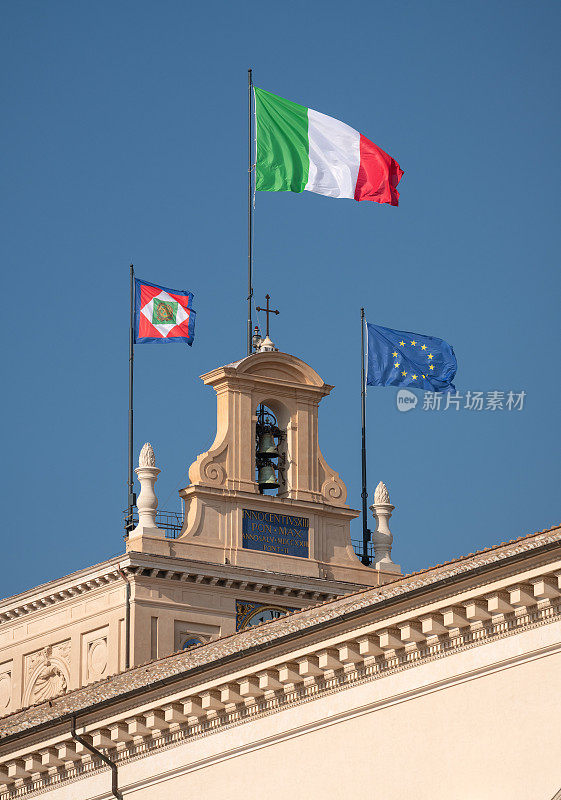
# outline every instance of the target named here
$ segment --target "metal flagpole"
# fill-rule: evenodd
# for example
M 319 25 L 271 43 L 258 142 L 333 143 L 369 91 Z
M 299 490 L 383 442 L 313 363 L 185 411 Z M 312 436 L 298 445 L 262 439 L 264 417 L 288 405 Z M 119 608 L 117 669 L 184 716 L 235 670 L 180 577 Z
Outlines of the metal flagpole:
M 252 76 L 252 69 L 248 69 L 248 295 L 247 299 L 248 307 L 247 334 L 247 355 L 252 354 L 252 298 L 253 294 L 252 279 L 253 258 L 252 247 L 253 231 L 252 174 L 253 170 L 252 159 L 252 93 L 253 89 Z
M 362 518 L 363 548 L 362 564 L 370 565 L 370 558 L 368 554 L 369 533 L 367 515 L 367 499 L 368 495 L 367 488 L 366 465 L 366 432 L 365 409 L 365 373 L 364 358 L 365 354 L 364 347 L 364 308 L 361 308 L 361 415 L 362 437 Z
M 127 516 L 125 526 L 126 535 L 133 530 L 133 510 L 136 503 L 136 496 L 133 490 L 134 485 L 133 472 L 133 381 L 134 359 L 134 268 L 132 263 L 130 266 L 130 318 L 129 341 L 129 401 L 128 424 L 128 505 Z

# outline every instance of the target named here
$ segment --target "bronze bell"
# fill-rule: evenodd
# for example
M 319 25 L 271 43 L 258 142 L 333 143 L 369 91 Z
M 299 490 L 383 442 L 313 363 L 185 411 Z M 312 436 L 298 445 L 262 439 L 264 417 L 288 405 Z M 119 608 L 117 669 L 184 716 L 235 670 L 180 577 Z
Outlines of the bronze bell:
M 279 483 L 278 483 L 275 469 L 273 464 L 269 463 L 261 466 L 258 471 L 258 484 L 261 489 L 274 489 L 279 487 Z
M 279 455 L 276 443 L 274 438 L 270 432 L 264 432 L 259 438 L 257 451 L 257 455 L 270 458 L 277 458 Z

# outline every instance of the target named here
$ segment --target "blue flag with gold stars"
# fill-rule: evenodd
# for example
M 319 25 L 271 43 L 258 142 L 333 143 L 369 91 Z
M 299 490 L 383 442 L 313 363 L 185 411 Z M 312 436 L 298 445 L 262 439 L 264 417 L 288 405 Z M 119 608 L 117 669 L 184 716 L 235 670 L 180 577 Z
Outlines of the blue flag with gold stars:
M 367 323 L 367 385 L 376 386 L 399 386 L 413 389 L 417 388 L 437 392 L 456 391 L 452 382 L 456 374 L 457 362 L 453 349 L 445 340 L 435 337 L 392 329 Z

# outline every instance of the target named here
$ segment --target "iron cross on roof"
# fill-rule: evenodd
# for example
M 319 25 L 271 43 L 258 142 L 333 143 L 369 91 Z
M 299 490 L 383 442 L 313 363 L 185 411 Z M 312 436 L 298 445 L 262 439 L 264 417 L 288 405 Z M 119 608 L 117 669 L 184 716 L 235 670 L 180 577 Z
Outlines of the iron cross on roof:
M 269 294 L 266 294 L 266 308 L 259 307 L 255 307 L 258 312 L 264 311 L 266 314 L 266 336 L 269 337 L 269 315 L 272 314 L 278 315 L 281 312 L 278 310 L 270 309 L 269 304 L 270 297 Z

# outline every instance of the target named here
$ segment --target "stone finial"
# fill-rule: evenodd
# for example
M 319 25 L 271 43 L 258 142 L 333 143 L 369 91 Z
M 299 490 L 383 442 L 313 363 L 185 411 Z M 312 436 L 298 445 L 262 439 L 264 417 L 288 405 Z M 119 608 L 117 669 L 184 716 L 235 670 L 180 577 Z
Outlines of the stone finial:
M 268 335 L 260 342 L 259 348 L 259 352 L 276 352 L 278 349 L 272 341 Z
M 386 486 L 381 480 L 377 486 L 375 490 L 374 497 L 374 505 L 382 503 L 385 504 L 389 504 L 390 502 L 389 494 Z
M 155 454 L 152 445 L 147 441 L 143 446 L 140 452 L 139 459 L 139 467 L 156 467 Z
M 390 531 L 388 523 L 394 509 L 390 502 L 389 493 L 385 484 L 380 481 L 376 488 L 374 495 L 374 502 L 370 507 L 377 524 L 376 529 L 372 534 L 372 539 L 374 550 L 374 567 L 386 572 L 400 572 L 399 566 L 394 563 L 391 558 L 391 551 L 393 540 L 393 536 Z
M 147 442 L 143 445 L 139 457 L 139 466 L 134 470 L 142 487 L 137 499 L 137 505 L 139 521 L 137 526 L 128 537 L 130 544 L 144 535 L 155 537 L 165 538 L 165 532 L 157 527 L 156 516 L 158 502 L 154 487 L 160 471 L 155 465 L 155 455 L 151 444 Z

